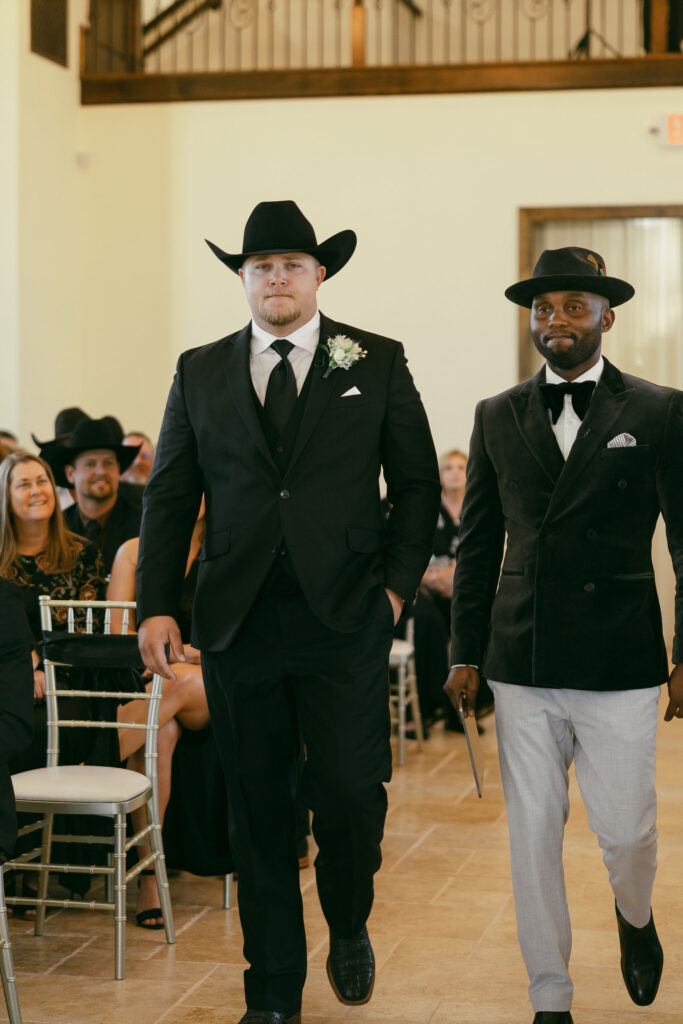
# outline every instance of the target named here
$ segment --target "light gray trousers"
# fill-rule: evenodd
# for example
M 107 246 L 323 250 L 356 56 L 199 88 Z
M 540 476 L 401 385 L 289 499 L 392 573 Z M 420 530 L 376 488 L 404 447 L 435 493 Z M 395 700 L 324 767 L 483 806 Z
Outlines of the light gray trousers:
M 589 826 L 597 836 L 620 913 L 637 928 L 649 922 L 652 890 L 656 868 L 656 823 L 655 762 L 659 686 L 635 690 L 607 692 L 536 688 L 488 681 L 494 693 L 500 765 L 509 825 L 512 875 L 520 947 L 530 979 L 529 994 L 534 1010 L 567 1011 L 571 1005 L 573 988 L 568 969 L 571 946 L 571 932 L 562 861 L 564 827 L 569 813 L 568 770 L 574 759 L 578 784 L 588 813 Z

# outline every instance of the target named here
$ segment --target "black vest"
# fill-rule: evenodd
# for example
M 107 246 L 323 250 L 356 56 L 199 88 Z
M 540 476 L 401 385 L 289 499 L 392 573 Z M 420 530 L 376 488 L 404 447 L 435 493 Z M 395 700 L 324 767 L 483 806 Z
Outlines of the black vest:
M 251 389 L 256 411 L 274 461 L 283 479 L 285 475 L 296 441 L 305 409 L 315 366 L 315 358 L 308 372 L 303 386 L 288 420 L 284 428 L 279 435 L 273 428 L 257 395 L 252 382 Z M 286 593 L 300 593 L 296 572 L 284 544 L 282 537 L 274 552 L 275 557 L 271 570 L 264 583 L 264 588 L 268 590 L 274 589 Z
M 279 470 L 282 477 L 285 475 L 296 441 L 305 409 L 315 366 L 315 360 L 313 360 L 291 414 L 282 432 L 278 435 L 267 416 L 263 407 L 252 385 L 251 390 L 258 417 L 274 461 Z

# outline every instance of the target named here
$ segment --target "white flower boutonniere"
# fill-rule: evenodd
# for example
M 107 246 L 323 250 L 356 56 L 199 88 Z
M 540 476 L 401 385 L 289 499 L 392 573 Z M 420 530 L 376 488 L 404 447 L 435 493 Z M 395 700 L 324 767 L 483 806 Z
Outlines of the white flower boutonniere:
M 327 340 L 327 344 L 319 346 L 330 356 L 328 366 L 323 375 L 324 379 L 334 370 L 338 368 L 348 370 L 357 362 L 366 356 L 367 352 L 356 342 L 344 335 L 338 335 Z

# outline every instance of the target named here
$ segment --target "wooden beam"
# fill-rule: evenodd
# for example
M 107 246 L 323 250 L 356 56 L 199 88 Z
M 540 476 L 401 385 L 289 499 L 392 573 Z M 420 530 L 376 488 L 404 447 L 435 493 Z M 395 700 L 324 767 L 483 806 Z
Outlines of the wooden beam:
M 216 7 L 216 0 L 203 0 L 198 5 L 173 24 L 173 26 L 162 33 L 154 39 L 143 48 L 143 57 L 149 55 L 177 34 L 184 28 L 191 23 L 201 14 L 205 11 Z
M 160 74 L 153 73 L 84 75 L 81 82 L 81 100 L 84 105 L 95 104 L 322 97 L 343 96 L 461 93 L 676 86 L 683 85 L 683 54 L 634 58 L 492 64 L 380 67 Z
M 669 8 L 669 0 L 650 0 L 650 54 L 663 54 L 667 52 L 668 48 L 668 30 Z
M 400 0 L 401 3 L 410 10 L 415 17 L 422 17 L 424 13 L 423 9 L 413 0 Z
M 142 26 L 142 32 L 146 33 L 158 27 L 163 21 L 179 12 L 190 0 L 172 0 L 174 1 L 163 9 Z M 211 5 L 216 9 L 222 7 L 222 0 L 211 0 Z
M 366 14 L 363 0 L 355 0 L 351 12 L 351 63 L 354 68 L 365 66 L 366 40 Z
M 131 71 L 139 71 L 143 68 L 142 57 L 142 52 L 141 0 L 129 0 L 128 8 L 127 29 L 127 41 L 128 69 Z

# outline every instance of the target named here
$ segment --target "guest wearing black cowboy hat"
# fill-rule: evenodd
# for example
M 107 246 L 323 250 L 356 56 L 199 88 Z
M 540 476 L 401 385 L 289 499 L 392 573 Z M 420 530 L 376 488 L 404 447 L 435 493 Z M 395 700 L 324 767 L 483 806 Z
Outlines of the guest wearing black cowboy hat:
M 471 714 L 481 668 L 495 694 L 497 732 L 510 835 L 513 884 L 520 942 L 528 973 L 536 1024 L 570 1024 L 573 986 L 568 971 L 571 935 L 562 864 L 563 831 L 569 809 L 568 770 L 573 760 L 591 828 L 597 835 L 615 899 L 623 978 L 632 1001 L 645 1006 L 655 999 L 664 960 L 650 908 L 656 865 L 655 743 L 660 686 L 669 679 L 670 702 L 665 718 L 683 717 L 683 668 L 677 663 L 670 675 L 651 558 L 653 530 L 662 512 L 677 582 L 673 660 L 683 660 L 683 393 L 623 373 L 601 356 L 602 335 L 614 325 L 614 308 L 634 296 L 632 285 L 607 275 L 602 257 L 587 249 L 572 247 L 543 252 L 530 279 L 512 285 L 505 293 L 510 300 L 531 310 L 531 334 L 546 363 L 535 377 L 478 404 L 472 437 L 454 583 L 452 626 L 453 667 L 445 688 L 454 702 L 463 691 Z
M 373 900 L 373 877 L 379 866 L 391 758 L 387 679 L 393 627 L 405 601 L 411 602 L 429 557 L 440 492 L 436 459 L 426 417 L 399 343 L 335 321 L 317 311 L 317 288 L 346 264 L 355 249 L 356 235 L 347 229 L 318 245 L 312 226 L 293 202 L 259 203 L 247 221 L 242 253 L 230 255 L 209 242 L 211 249 L 241 279 L 253 317 L 243 330 L 181 356 L 169 397 L 152 473 L 145 494 L 137 589 L 141 647 L 147 667 L 169 676 L 164 647 L 183 657 L 176 618 L 188 547 L 202 492 L 206 491 L 206 534 L 194 605 L 193 644 L 200 649 L 209 708 L 227 779 L 230 809 L 230 843 L 239 877 L 239 901 L 248 969 L 245 974 L 247 1012 L 241 1024 L 299 1024 L 307 960 L 296 846 L 295 788 L 298 746 L 302 740 L 308 752 L 303 781 L 319 852 L 316 862 L 318 893 L 330 929 L 329 978 L 336 996 L 349 1006 L 368 1002 L 374 983 L 374 958 L 366 927 Z M 392 512 L 385 523 L 380 503 L 379 468 L 383 467 Z
M 53 445 L 57 446 L 66 444 L 77 424 L 90 418 L 88 414 L 78 407 L 68 407 L 58 412 L 54 423 L 55 437 L 49 441 L 40 441 L 33 432 L 31 435 L 33 441 L 39 449 L 43 450 Z
M 77 502 L 64 511 L 66 526 L 75 533 L 86 537 L 97 545 L 102 554 L 106 573 L 110 572 L 115 555 L 122 542 L 139 535 L 141 516 L 141 506 L 119 490 L 119 478 L 135 458 L 138 448 L 122 445 L 106 418 L 97 420 L 87 418 L 78 422 L 64 445 L 49 443 L 41 449 L 41 455 L 52 468 L 57 486 L 73 488 Z

